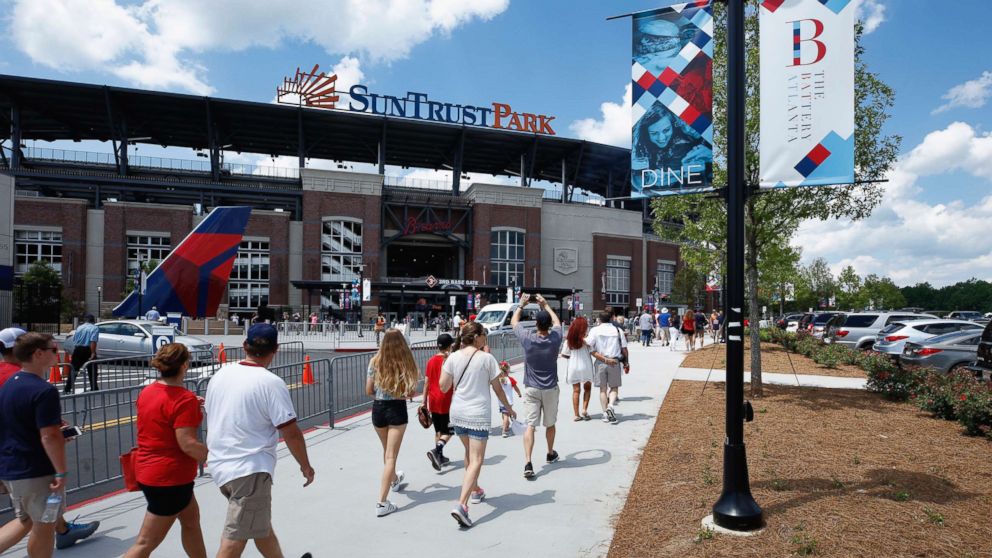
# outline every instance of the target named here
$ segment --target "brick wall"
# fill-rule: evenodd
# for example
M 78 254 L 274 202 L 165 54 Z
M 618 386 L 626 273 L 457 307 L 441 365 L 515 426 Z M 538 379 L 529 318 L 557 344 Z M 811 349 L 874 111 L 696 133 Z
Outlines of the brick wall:
M 44 227 L 62 227 L 62 276 L 66 295 L 80 301 L 84 300 L 86 265 L 85 259 L 87 202 L 83 200 L 51 198 L 26 198 L 16 197 L 15 201 L 14 214 L 14 228 L 39 226 Z

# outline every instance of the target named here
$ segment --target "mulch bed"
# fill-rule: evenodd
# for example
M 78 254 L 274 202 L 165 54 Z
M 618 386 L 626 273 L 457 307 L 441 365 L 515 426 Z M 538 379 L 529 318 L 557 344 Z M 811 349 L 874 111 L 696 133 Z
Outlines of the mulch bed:
M 815 556 L 992 556 L 992 442 L 962 435 L 956 422 L 933 419 L 905 403 L 893 403 L 869 392 L 765 385 L 765 397 L 754 401 L 755 419 L 745 429 L 752 493 L 765 512 L 766 530 L 750 538 L 716 534 L 707 539 L 700 522 L 710 512 L 721 491 L 725 384 L 710 384 L 703 393 L 699 382 L 677 381 L 672 384 L 644 453 L 626 504 L 616 523 L 616 532 L 608 555 L 613 558 L 676 556 L 792 556 L 815 547 Z
M 808 357 L 792 352 L 787 352 L 781 345 L 770 343 L 761 343 L 762 371 L 767 372 L 792 374 L 794 368 L 796 373 L 803 374 L 843 377 L 866 378 L 864 371 L 858 367 L 849 365 L 842 365 L 832 369 L 821 366 Z M 726 345 L 720 344 L 706 347 L 689 353 L 683 362 L 681 367 L 724 370 L 726 359 Z M 750 344 L 746 343 L 744 370 L 750 372 Z

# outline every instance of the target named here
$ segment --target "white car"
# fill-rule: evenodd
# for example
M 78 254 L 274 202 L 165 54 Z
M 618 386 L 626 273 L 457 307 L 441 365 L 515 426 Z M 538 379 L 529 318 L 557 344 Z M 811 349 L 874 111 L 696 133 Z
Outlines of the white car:
M 906 342 L 912 342 L 917 343 L 939 335 L 958 331 L 973 330 L 980 330 L 984 327 L 971 321 L 940 319 L 917 320 L 894 322 L 879 331 L 876 337 L 876 341 L 872 348 L 877 352 L 897 357 L 903 352 Z

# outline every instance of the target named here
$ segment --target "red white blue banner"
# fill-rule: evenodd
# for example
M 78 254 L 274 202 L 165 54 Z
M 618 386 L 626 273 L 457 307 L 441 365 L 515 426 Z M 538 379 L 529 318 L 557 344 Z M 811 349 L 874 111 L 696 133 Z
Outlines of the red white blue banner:
M 713 161 L 712 94 L 713 20 L 710 0 L 697 0 L 633 16 L 631 194 L 635 198 L 712 191 Z
M 854 47 L 855 5 L 851 0 L 763 0 L 760 5 L 760 175 L 762 188 L 848 184 L 854 182 Z

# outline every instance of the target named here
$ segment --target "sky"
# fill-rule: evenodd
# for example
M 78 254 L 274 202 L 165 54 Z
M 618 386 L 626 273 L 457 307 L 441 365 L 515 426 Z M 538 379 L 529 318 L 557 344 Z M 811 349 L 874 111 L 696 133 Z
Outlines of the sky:
M 315 64 L 337 73 L 339 91 L 361 82 L 374 92 L 402 96 L 408 91 L 425 92 L 433 99 L 462 104 L 508 103 L 517 111 L 553 115 L 557 135 L 630 147 L 629 88 L 630 22 L 606 17 L 663 6 L 665 0 L 211 0 L 0 0 L 0 73 L 269 102 L 284 77 Z M 869 218 L 859 222 L 815 221 L 804 223 L 793 243 L 802 249 L 804 263 L 822 256 L 836 273 L 849 264 L 860 274 L 889 275 L 899 286 L 928 281 L 936 287 L 975 277 L 992 281 L 992 57 L 992 38 L 984 27 L 992 18 L 992 1 L 959 0 L 938 10 L 932 0 L 855 0 L 868 33 L 864 39 L 868 67 L 896 90 L 896 104 L 884 132 L 904 137 L 899 159 L 887 178 L 884 200 Z M 231 154 L 227 161 L 292 166 L 294 160 Z M 439 178 L 436 170 L 403 171 L 416 178 Z M 160 148 L 139 145 L 140 154 L 155 156 Z M 107 147 L 70 144 L 70 148 L 95 150 Z

